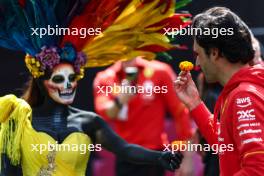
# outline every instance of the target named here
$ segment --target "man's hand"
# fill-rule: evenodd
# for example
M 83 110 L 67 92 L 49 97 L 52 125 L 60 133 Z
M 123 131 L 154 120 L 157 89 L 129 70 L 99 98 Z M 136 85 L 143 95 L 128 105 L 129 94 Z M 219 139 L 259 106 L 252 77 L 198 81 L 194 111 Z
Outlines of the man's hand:
M 115 119 L 117 118 L 119 113 L 123 106 L 123 105 L 128 104 L 128 102 L 137 94 L 134 92 L 129 92 L 130 89 L 127 90 L 115 91 L 113 93 L 114 97 L 115 95 L 115 100 L 110 104 L 108 110 L 107 108 L 106 113 L 111 119 Z M 124 87 L 130 86 L 130 82 L 128 80 L 124 79 L 121 84 L 120 86 L 123 86 L 119 89 L 127 89 Z
M 116 96 L 121 104 L 123 105 L 128 103 L 130 100 L 135 94 L 135 92 L 131 92 L 127 91 L 126 86 L 127 87 L 131 86 L 131 82 L 129 80 L 125 79 L 123 79 L 121 85 L 126 91 L 124 92 L 122 92 L 122 91 L 117 94 Z M 129 89 L 127 90 L 131 90 L 133 89 Z
M 190 110 L 192 110 L 200 104 L 201 100 L 196 86 L 193 80 L 192 80 L 190 72 L 181 71 L 175 82 L 175 89 L 177 94 L 179 98 L 189 109 Z
M 117 97 L 119 101 L 122 105 L 127 104 L 130 100 L 135 94 L 131 93 L 127 92 L 129 93 L 121 93 L 117 95 Z
M 162 167 L 168 170 L 173 171 L 174 171 L 179 168 L 183 158 L 183 155 L 179 152 L 172 154 L 174 153 L 168 152 L 163 152 L 161 157 L 159 158 L 159 162 Z

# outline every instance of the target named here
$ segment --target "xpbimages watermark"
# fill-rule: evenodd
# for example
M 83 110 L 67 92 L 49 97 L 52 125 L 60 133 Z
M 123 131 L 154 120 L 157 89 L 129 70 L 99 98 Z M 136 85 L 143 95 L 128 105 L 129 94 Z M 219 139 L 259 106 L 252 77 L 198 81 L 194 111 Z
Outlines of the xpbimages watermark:
M 31 144 L 32 149 L 31 151 L 39 152 L 41 154 L 46 151 L 50 152 L 54 151 L 58 152 L 59 151 L 64 151 L 68 152 L 72 151 L 76 152 L 80 152 L 80 154 L 85 154 L 92 151 L 101 151 L 102 149 L 102 148 L 101 144 L 59 144 L 56 140 L 56 143 L 55 144 L 49 141 L 48 142 L 47 144 Z
M 173 153 L 178 152 L 176 151 L 181 151 L 181 152 L 185 151 L 196 152 L 203 152 L 201 151 L 208 152 L 212 152 L 212 154 L 221 154 L 227 151 L 234 151 L 234 145 L 232 144 L 215 144 L 211 145 L 207 144 L 194 144 L 190 142 L 192 141 L 175 141 L 171 144 L 163 144 L 164 148 L 163 152 L 164 151 L 170 151 Z
M 41 38 L 43 38 L 45 36 L 53 36 L 51 35 L 62 36 L 69 35 L 76 36 L 80 36 L 80 38 L 85 38 L 88 36 L 98 35 L 102 34 L 102 29 L 100 28 L 66 28 L 60 27 L 57 25 L 54 27 L 50 25 L 46 26 L 48 27 L 36 28 L 30 28 L 31 30 L 31 35 L 34 36 L 38 36 Z
M 234 35 L 234 29 L 232 28 L 195 28 L 190 26 L 184 27 L 181 24 L 179 28 L 163 28 L 165 32 L 164 31 L 164 35 L 167 35 L 172 37 L 170 38 L 175 38 L 175 36 L 182 36 L 186 35 L 195 36 L 203 36 L 201 35 L 208 36 L 212 36 L 212 38 L 218 38 L 220 35 L 223 36 L 227 35 L 228 36 Z
M 147 82 L 143 85 L 119 85 L 115 83 L 114 84 L 113 86 L 97 86 L 98 91 L 96 92 L 99 94 L 106 94 L 106 96 L 108 96 L 112 94 L 121 94 L 119 93 L 126 94 L 144 94 L 147 96 L 151 96 L 155 93 L 156 94 L 160 94 L 160 93 L 164 94 L 168 93 L 168 87 L 166 86 L 153 86 L 151 82 Z

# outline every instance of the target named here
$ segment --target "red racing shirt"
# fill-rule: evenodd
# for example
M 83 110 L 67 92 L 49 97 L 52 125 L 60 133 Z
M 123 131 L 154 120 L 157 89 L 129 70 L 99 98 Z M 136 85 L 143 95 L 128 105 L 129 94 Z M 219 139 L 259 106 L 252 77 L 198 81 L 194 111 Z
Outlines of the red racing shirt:
M 192 115 L 203 135 L 210 145 L 217 144 L 221 151 L 219 152 L 220 164 L 220 174 L 223 176 L 259 176 L 264 175 L 264 97 L 264 68 L 260 65 L 243 68 L 233 75 L 233 76 L 225 86 L 216 104 L 214 115 L 213 117 L 204 104 L 202 103 L 191 112 Z M 217 115 L 220 115 L 220 123 L 216 124 Z
M 143 92 L 135 94 L 128 102 L 127 120 L 118 120 L 121 118 L 115 118 L 115 120 L 111 120 L 114 124 L 115 130 L 118 134 L 128 142 L 140 145 L 150 149 L 163 149 L 163 144 L 165 141 L 161 139 L 163 138 L 166 112 L 169 112 L 175 120 L 176 132 L 179 140 L 185 140 L 191 137 L 191 128 L 188 110 L 185 107 L 179 100 L 174 90 L 173 83 L 176 76 L 171 68 L 166 64 L 156 61 L 148 61 L 140 58 L 136 58 L 136 67 L 139 69 L 137 79 L 137 86 L 140 86 L 144 88 L 149 87 L 158 90 L 156 94 L 153 90 L 151 95 Z M 107 69 L 97 74 L 97 75 L 94 81 L 94 88 L 95 106 L 96 112 L 102 116 L 108 123 L 111 119 L 107 116 L 106 111 L 109 103 L 113 102 L 115 95 L 98 90 L 103 87 L 108 86 L 114 86 L 114 84 L 120 84 L 120 81 L 124 78 L 124 74 L 122 70 L 122 66 L 121 62 L 118 62 Z

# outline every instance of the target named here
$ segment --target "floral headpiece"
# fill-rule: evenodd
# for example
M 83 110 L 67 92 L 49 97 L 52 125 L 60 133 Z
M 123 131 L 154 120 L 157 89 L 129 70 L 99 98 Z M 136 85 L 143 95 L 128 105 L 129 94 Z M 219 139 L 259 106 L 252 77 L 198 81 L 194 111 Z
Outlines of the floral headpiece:
M 49 48 L 45 46 L 41 48 L 41 52 L 36 55 L 35 57 L 28 55 L 26 55 L 25 59 L 26 65 L 30 72 L 33 76 L 34 78 L 38 78 L 44 75 L 45 75 L 45 71 L 50 70 L 51 70 L 60 63 L 63 62 L 67 62 L 72 64 L 77 75 L 77 80 L 82 79 L 84 76 L 84 67 L 87 61 L 87 59 L 86 55 L 82 52 L 76 52 L 76 51 L 72 45 L 73 44 L 67 43 L 63 48 L 53 47 L 49 47 Z

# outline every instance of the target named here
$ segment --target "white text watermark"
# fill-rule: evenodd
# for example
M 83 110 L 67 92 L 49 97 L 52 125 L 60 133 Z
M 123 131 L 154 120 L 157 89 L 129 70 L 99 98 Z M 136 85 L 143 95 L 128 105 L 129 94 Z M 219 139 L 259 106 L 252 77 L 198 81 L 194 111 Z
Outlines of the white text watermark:
M 81 38 L 86 38 L 87 36 L 91 36 L 98 35 L 102 34 L 102 29 L 100 28 L 66 28 L 60 27 L 57 25 L 54 27 L 50 25 L 46 26 L 48 27 L 36 28 L 30 28 L 31 30 L 31 35 L 34 36 L 38 36 L 41 38 L 45 37 L 46 36 L 54 36 L 52 35 L 61 36 L 70 35 L 74 36 L 78 36 Z
M 168 93 L 168 86 L 155 86 L 151 84 L 139 85 L 119 85 L 115 83 L 114 84 L 113 86 L 97 86 L 97 93 L 100 94 L 106 94 L 106 96 L 108 96 L 114 94 L 144 94 L 147 96 L 151 96 L 155 93 L 156 94 L 160 94 L 160 93 L 164 94 Z
M 164 151 L 170 151 L 173 153 L 180 151 L 181 152 L 185 151 L 194 152 L 212 152 L 212 154 L 219 154 L 223 153 L 227 151 L 234 151 L 234 145 L 232 144 L 215 144 L 211 145 L 204 143 L 206 144 L 194 144 L 190 142 L 192 141 L 175 141 L 171 144 L 163 144 L 164 148 L 163 152 Z
M 53 143 L 49 141 L 48 142 L 47 144 L 31 144 L 32 150 L 33 151 L 38 152 L 41 154 L 46 151 L 50 152 L 55 151 L 57 152 L 62 151 L 70 152 L 71 151 L 76 152 L 80 152 L 80 154 L 85 154 L 92 151 L 101 151 L 102 149 L 102 148 L 101 144 L 63 144 L 65 143 L 59 144 L 56 140 L 56 143 Z
M 164 31 L 164 35 L 167 35 L 172 37 L 170 38 L 175 38 L 175 36 L 182 36 L 186 35 L 193 36 L 203 36 L 201 35 L 208 36 L 212 36 L 212 38 L 218 38 L 220 35 L 223 36 L 227 35 L 228 36 L 234 35 L 234 29 L 232 28 L 195 28 L 190 26 L 184 27 L 185 26 L 181 26 L 178 28 L 163 28 L 165 32 Z

